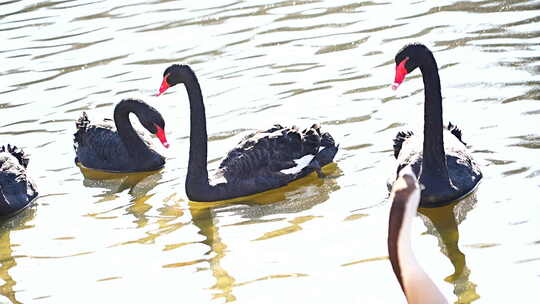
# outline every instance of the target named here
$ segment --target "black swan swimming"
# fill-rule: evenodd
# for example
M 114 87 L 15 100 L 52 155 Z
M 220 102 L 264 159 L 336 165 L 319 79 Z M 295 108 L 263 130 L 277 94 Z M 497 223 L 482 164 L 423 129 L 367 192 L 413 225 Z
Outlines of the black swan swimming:
M 114 126 L 109 118 L 100 124 L 91 124 L 85 111 L 76 122 L 77 131 L 74 135 L 74 146 L 76 154 L 75 162 L 87 168 L 102 171 L 124 173 L 151 171 L 163 168 L 165 162 L 165 158 L 149 147 L 150 143 L 139 136 L 144 135 L 135 131 L 129 119 L 129 114 L 134 113 L 145 128 L 151 133 L 156 135 L 167 149 L 169 145 L 166 139 L 164 130 L 165 124 L 161 115 L 158 111 L 141 100 L 133 99 L 124 99 L 117 104 L 114 110 Z
M 38 193 L 34 184 L 27 175 L 26 171 L 29 161 L 28 155 L 20 148 L 7 144 L 9 145 L 0 147 L 0 190 L 1 194 L 0 199 L 0 217 L 9 216 L 29 206 L 33 200 L 37 197 Z
M 206 118 L 204 103 L 199 83 L 195 74 L 189 66 L 176 64 L 167 68 L 163 75 L 163 81 L 158 96 L 176 84 L 183 83 L 187 91 L 190 105 L 190 145 L 188 170 L 186 180 L 186 193 L 190 200 L 204 202 L 232 199 L 253 194 L 284 186 L 297 179 L 304 177 L 313 172 L 321 173 L 320 169 L 327 164 L 331 163 L 338 149 L 330 133 L 322 133 L 318 124 L 300 132 L 296 127 L 287 128 L 280 125 L 275 125 L 269 129 L 255 132 L 245 137 L 222 161 L 212 182 L 209 181 L 207 166 L 207 143 Z
M 416 259 L 411 247 L 411 232 L 412 220 L 416 215 L 420 200 L 420 186 L 415 175 L 410 166 L 406 166 L 399 173 L 399 175 L 392 188 L 390 198 L 392 203 L 390 212 L 388 230 L 388 248 L 389 256 L 394 273 L 406 297 L 409 304 L 431 303 L 430 304 L 448 303 L 444 296 L 431 279 L 421 267 Z
M 431 51 L 425 46 L 421 44 L 410 44 L 401 49 L 395 57 L 396 67 L 395 81 L 392 88 L 396 90 L 407 74 L 419 67 L 423 77 L 425 98 L 424 105 L 424 127 L 423 136 L 416 136 L 410 131 L 400 131 L 394 140 L 394 155 L 397 159 L 398 167 L 396 173 L 407 165 L 411 165 L 414 171 L 419 177 L 419 181 L 423 186 L 420 205 L 424 207 L 435 207 L 444 205 L 461 198 L 472 192 L 476 187 L 482 177 L 480 169 L 468 152 L 465 144 L 462 139 L 462 134 L 460 129 L 450 123 L 447 128 L 443 128 L 441 88 L 437 64 Z

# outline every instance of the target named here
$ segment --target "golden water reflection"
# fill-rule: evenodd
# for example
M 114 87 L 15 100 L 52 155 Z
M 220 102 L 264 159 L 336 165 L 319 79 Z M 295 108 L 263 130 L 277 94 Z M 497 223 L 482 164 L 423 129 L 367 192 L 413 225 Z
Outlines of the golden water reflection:
M 474 193 L 461 200 L 446 206 L 435 208 L 419 208 L 418 211 L 421 215 L 427 228 L 427 233 L 436 236 L 439 241 L 439 246 L 442 253 L 447 256 L 454 268 L 454 273 L 448 276 L 445 280 L 454 285 L 454 293 L 458 298 L 457 303 L 470 303 L 480 298 L 479 294 L 476 291 L 476 284 L 470 281 L 469 278 L 471 272 L 466 263 L 466 257 L 459 248 L 459 232 L 458 225 L 465 220 L 467 213 L 472 210 L 477 202 L 476 194 Z
M 340 188 L 334 178 L 342 173 L 334 163 L 323 167 L 323 173 L 328 175 L 324 178 L 320 178 L 314 173 L 283 188 L 272 190 L 262 194 L 240 199 L 241 203 L 237 199 L 232 202 L 228 201 L 223 202 L 209 203 L 190 202 L 190 208 L 193 224 L 199 228 L 199 233 L 206 238 L 201 242 L 211 248 L 205 254 L 208 258 L 188 262 L 171 264 L 163 267 L 180 267 L 208 261 L 210 270 L 216 282 L 209 289 L 217 291 L 213 295 L 214 300 L 221 298 L 228 302 L 232 302 L 236 300 L 233 290 L 237 287 L 264 280 L 306 276 L 306 274 L 298 273 L 270 275 L 244 282 L 238 282 L 226 269 L 221 266 L 221 260 L 228 254 L 227 245 L 219 233 L 220 225 L 218 220 L 220 213 L 229 212 L 241 218 L 249 218 L 226 226 L 238 225 L 242 226 L 283 220 L 283 218 L 266 220 L 260 218 L 268 215 L 288 213 L 295 213 L 307 210 L 318 204 L 322 203 L 329 199 L 330 194 Z M 285 235 L 301 230 L 302 224 L 312 220 L 315 216 L 299 216 L 288 221 L 291 225 L 280 229 L 268 232 L 254 241 L 260 241 Z M 199 270 L 206 270 L 204 267 Z
M 139 184 L 144 180 L 143 188 L 143 192 L 147 192 L 156 186 L 161 177 L 160 170 L 149 171 L 145 172 L 125 173 L 108 172 L 91 169 L 78 164 L 77 165 L 84 177 L 83 183 L 85 187 L 101 188 L 105 188 L 109 189 L 109 193 L 117 193 L 130 188 L 130 192 Z M 142 193 L 138 190 L 138 194 Z
M 252 2 L 224 0 L 210 3 L 182 1 L 133 2 L 128 0 L 79 2 L 22 0 L 1 2 L 0 32 L 4 42 L 0 55 L 3 66 L 0 108 L 3 120 L 0 138 L 22 146 L 31 155 L 30 172 L 40 192 L 34 219 L 1 234 L 3 273 L 2 302 L 77 303 L 83 293 L 87 302 L 157 302 L 220 303 L 225 301 L 254 302 L 254 296 L 267 295 L 269 304 L 281 296 L 284 302 L 377 302 L 368 300 L 381 289 L 381 301 L 388 295 L 388 279 L 397 284 L 386 260 L 387 194 L 383 181 L 393 169 L 392 140 L 399 129 L 420 129 L 423 116 L 423 86 L 418 72 L 411 76 L 410 85 L 396 93 L 388 88 L 394 74 L 394 53 L 405 44 L 418 41 L 431 47 L 439 64 L 445 102 L 444 117 L 461 126 L 474 157 L 482 166 L 485 179 L 478 190 L 478 205 L 468 221 L 461 224 L 456 206 L 453 221 L 448 214 L 424 216 L 430 233 L 439 237 L 441 250 L 454 266 L 445 273 L 445 265 L 431 265 L 434 274 L 443 271 L 461 301 L 467 303 L 482 295 L 478 302 L 500 303 L 509 290 L 534 299 L 539 279 L 537 268 L 529 266 L 538 261 L 538 204 L 529 198 L 536 197 L 540 183 L 538 120 L 540 116 L 538 58 L 539 4 L 530 0 L 450 1 L 376 1 L 352 2 L 273 0 Z M 342 171 L 337 179 L 314 180 L 300 187 L 213 205 L 188 202 L 184 187 L 188 161 L 189 115 L 184 87 L 158 100 L 150 96 L 161 82 L 163 69 L 171 63 L 187 63 L 197 72 L 206 102 L 210 167 L 214 169 L 243 134 L 273 123 L 308 125 L 318 122 L 342 145 L 335 159 Z M 81 110 L 90 110 L 99 117 L 109 117 L 117 100 L 130 97 L 140 98 L 153 105 L 164 117 L 172 147 L 159 151 L 168 158 L 164 169 L 144 177 L 102 177 L 87 175 L 74 165 L 73 140 L 74 122 Z M 322 298 L 309 288 L 325 291 L 336 284 L 325 278 L 339 279 L 339 290 L 331 289 L 332 298 Z M 248 266 L 260 260 L 244 261 L 245 254 L 263 256 L 255 269 Z M 371 286 L 359 295 L 357 283 Z M 493 268 L 505 277 L 493 276 Z M 488 222 L 490 229 L 477 229 Z M 325 241 L 324 249 L 315 240 Z M 328 259 L 318 258 L 324 251 Z
M 16 259 L 21 257 L 14 256 L 12 247 L 17 246 L 16 244 L 12 244 L 10 237 L 11 233 L 18 230 L 26 229 L 26 223 L 34 218 L 36 210 L 33 206 L 24 210 L 13 217 L 1 223 L 0 224 L 0 279 L 4 282 L 0 287 L 0 294 L 8 299 L 11 303 L 20 304 L 21 302 L 17 300 L 15 287 L 17 283 L 15 279 L 9 273 L 10 269 L 17 265 Z

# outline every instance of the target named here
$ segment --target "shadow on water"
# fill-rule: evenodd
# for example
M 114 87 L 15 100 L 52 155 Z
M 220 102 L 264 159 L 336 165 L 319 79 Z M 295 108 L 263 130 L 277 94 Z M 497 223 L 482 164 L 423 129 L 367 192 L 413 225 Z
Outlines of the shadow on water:
M 457 303 L 470 303 L 480 298 L 476 290 L 477 285 L 469 280 L 469 277 L 471 272 L 466 263 L 466 258 L 459 248 L 459 234 L 458 225 L 465 220 L 467 213 L 474 208 L 477 202 L 476 193 L 473 194 L 461 200 L 446 206 L 435 208 L 419 208 L 418 211 L 422 216 L 422 218 L 427 228 L 427 233 L 437 237 L 439 241 L 439 246 L 442 253 L 447 256 L 454 267 L 454 273 L 449 276 L 444 280 L 454 285 L 454 293 L 458 298 Z
M 323 203 L 329 199 L 329 194 L 339 189 L 335 177 L 341 175 L 341 171 L 334 163 L 322 169 L 325 174 L 333 172 L 331 176 L 321 179 L 314 174 L 292 183 L 287 186 L 243 199 L 232 202 L 221 202 L 210 204 L 205 204 L 197 202 L 190 202 L 190 208 L 193 224 L 199 228 L 201 234 L 206 238 L 202 243 L 209 246 L 210 250 L 204 254 L 211 257 L 206 260 L 198 260 L 197 262 L 207 261 L 216 283 L 209 289 L 218 291 L 213 295 L 214 299 L 222 298 L 227 302 L 232 302 L 236 300 L 233 289 L 256 281 L 277 278 L 300 276 L 296 274 L 269 276 L 246 282 L 239 282 L 225 269 L 220 265 L 227 252 L 227 246 L 219 235 L 219 213 L 232 213 L 243 218 L 248 218 L 249 220 L 231 225 L 246 225 L 266 222 L 261 217 L 274 214 L 297 213 L 310 209 L 316 205 Z M 300 225 L 309 220 L 310 216 L 302 216 L 289 221 L 293 226 L 267 233 L 262 237 L 255 240 L 261 240 L 283 235 L 297 231 L 301 229 Z
M 19 258 L 13 255 L 13 251 L 12 247 L 17 246 L 16 244 L 12 244 L 10 236 L 13 231 L 22 230 L 27 228 L 26 223 L 34 218 L 36 211 L 35 207 L 30 207 L 10 218 L 3 220 L 0 224 L 0 279 L 4 282 L 0 287 L 0 294 L 7 299 L 9 303 L 20 304 L 21 302 L 16 299 L 15 295 L 16 291 L 14 288 L 17 283 L 12 277 L 9 272 L 13 267 L 17 265 L 16 258 Z
M 94 170 L 82 167 L 83 166 L 78 165 L 84 177 L 83 185 L 90 188 L 103 188 L 109 190 L 103 194 L 104 196 L 121 192 L 127 189 L 130 189 L 129 193 L 135 198 L 146 195 L 145 194 L 156 186 L 162 176 L 161 170 L 133 173 L 113 173 Z

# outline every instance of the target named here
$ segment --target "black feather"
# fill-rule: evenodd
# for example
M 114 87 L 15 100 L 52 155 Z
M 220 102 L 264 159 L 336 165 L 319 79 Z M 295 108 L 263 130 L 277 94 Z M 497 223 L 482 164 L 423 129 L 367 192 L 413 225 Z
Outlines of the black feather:
M 393 141 L 393 145 L 394 155 L 396 159 L 397 159 L 402 147 L 404 141 L 411 137 L 414 133 L 411 131 L 399 131 Z
M 255 132 L 243 138 L 237 146 L 229 152 L 225 158 L 219 166 L 228 181 L 234 181 L 268 175 L 284 176 L 288 175 L 279 171 L 291 168 L 297 165 L 294 160 L 299 159 L 307 155 L 316 155 L 320 152 L 321 148 L 328 147 L 335 147 L 334 141 L 332 137 L 329 133 L 320 133 L 320 127 L 315 125 L 300 132 L 296 126 L 288 127 L 284 127 L 280 125 L 274 125 L 272 128 Z M 325 160 L 324 166 L 333 160 Z M 282 179 L 288 182 L 289 178 L 283 177 Z
M 462 133 L 461 129 L 458 128 L 457 125 L 453 125 L 450 121 L 447 128 L 454 136 L 459 139 L 460 143 L 461 141 L 465 146 L 467 145 L 462 139 Z
M 0 216 L 9 216 L 29 206 L 32 201 L 36 198 L 38 194 L 35 186 L 28 176 L 26 171 L 29 161 L 28 155 L 20 148 L 8 144 L 7 146 L 0 146 Z
M 8 144 L 7 146 L 4 145 L 0 147 L 0 153 L 5 152 L 6 152 L 14 156 L 18 161 L 24 168 L 27 168 L 29 161 L 29 157 L 22 149 L 17 147 L 18 146 Z

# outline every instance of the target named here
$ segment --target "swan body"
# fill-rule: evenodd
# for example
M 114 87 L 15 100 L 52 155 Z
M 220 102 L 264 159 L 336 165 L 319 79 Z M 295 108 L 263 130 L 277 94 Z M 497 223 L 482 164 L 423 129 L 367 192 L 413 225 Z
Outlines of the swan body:
M 409 304 L 417 304 L 424 303 L 437 304 L 448 303 L 446 299 L 430 277 L 422 268 L 416 259 L 412 250 L 410 237 L 411 233 L 412 220 L 415 216 L 420 202 L 420 186 L 414 173 L 410 166 L 406 166 L 400 172 L 392 188 L 390 199 L 392 203 L 389 219 L 388 242 L 388 246 L 389 256 L 395 276 L 397 278 Z
M 393 88 L 397 89 L 408 73 L 419 67 L 422 73 L 425 88 L 424 117 L 424 130 L 423 135 L 417 135 L 410 131 L 400 131 L 394 140 L 394 152 L 398 165 L 396 176 L 403 167 L 411 166 L 413 171 L 419 176 L 419 181 L 425 187 L 421 192 L 420 206 L 425 207 L 438 207 L 459 199 L 474 191 L 482 177 L 480 168 L 468 152 L 460 129 L 451 123 L 444 129 L 442 121 L 442 101 L 440 83 L 436 61 L 429 49 L 422 44 L 412 44 L 404 47 L 396 56 L 396 75 Z M 391 187 L 392 179 L 387 186 Z
M 74 146 L 76 154 L 75 162 L 87 168 L 100 171 L 125 173 L 151 171 L 163 168 L 165 162 L 165 158 L 149 147 L 150 143 L 143 133 L 135 131 L 129 121 L 129 114 L 134 113 L 148 131 L 156 135 L 165 147 L 169 147 L 164 132 L 165 123 L 159 112 L 142 101 L 134 99 L 125 99 L 116 105 L 114 113 L 114 125 L 109 118 L 98 124 L 92 124 L 84 111 L 76 123 L 77 130 L 74 136 Z
M 28 155 L 21 149 L 15 146 L 8 145 L 6 146 L 0 146 L 0 216 L 9 216 L 29 206 L 33 200 L 37 197 L 38 193 L 34 184 L 27 175 L 26 171 L 29 161 Z
M 176 64 L 167 68 L 164 73 L 164 77 L 159 94 L 165 92 L 168 88 L 180 83 L 184 84 L 188 93 L 191 113 L 190 146 L 188 170 L 186 181 L 186 192 L 190 200 L 205 202 L 231 199 L 254 194 L 281 187 L 295 180 L 306 176 L 313 172 L 321 173 L 320 168 L 332 162 L 338 148 L 330 134 L 322 131 L 318 123 L 302 131 L 295 126 L 287 127 L 277 124 L 268 129 L 254 132 L 243 138 L 238 145 L 229 152 L 223 160 L 213 178 L 209 179 L 207 167 L 207 139 L 205 110 L 200 87 L 196 75 L 189 66 Z

